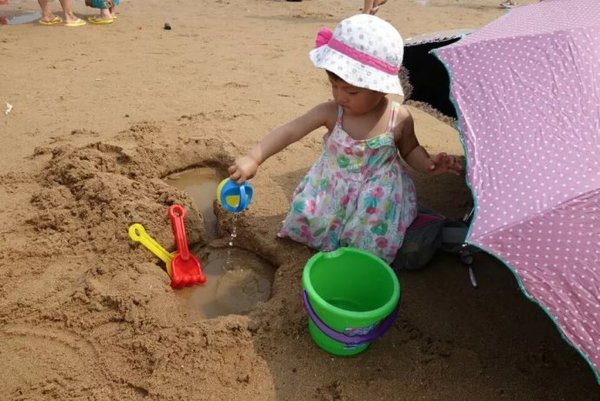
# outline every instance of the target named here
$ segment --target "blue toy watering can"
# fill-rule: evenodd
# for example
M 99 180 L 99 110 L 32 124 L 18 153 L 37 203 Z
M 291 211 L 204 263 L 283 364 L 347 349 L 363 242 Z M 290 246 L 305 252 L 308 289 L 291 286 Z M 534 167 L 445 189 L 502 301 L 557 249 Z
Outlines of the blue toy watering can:
M 251 203 L 253 195 L 253 189 L 249 182 L 246 181 L 240 184 L 227 178 L 226 177 L 219 185 L 217 189 L 217 200 L 227 211 L 236 213 L 245 210 Z

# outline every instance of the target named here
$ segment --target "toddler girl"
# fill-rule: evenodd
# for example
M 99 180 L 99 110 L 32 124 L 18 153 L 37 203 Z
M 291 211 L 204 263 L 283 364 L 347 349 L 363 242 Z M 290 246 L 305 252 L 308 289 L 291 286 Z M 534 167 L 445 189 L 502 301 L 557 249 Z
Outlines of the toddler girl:
M 238 182 L 252 178 L 260 165 L 271 156 L 320 127 L 327 127 L 321 155 L 295 190 L 291 206 L 279 234 L 323 251 L 330 251 L 343 246 L 357 247 L 370 252 L 391 263 L 402 243 L 405 232 L 417 214 L 416 195 L 412 181 L 405 171 L 403 160 L 414 169 L 432 175 L 448 172 L 458 173 L 463 170 L 454 158 L 442 153 L 431 158 L 415 137 L 413 118 L 406 108 L 388 99 L 387 94 L 402 94 L 398 73 L 402 62 L 403 41 L 397 30 L 384 20 L 370 14 L 359 14 L 341 21 L 334 32 L 322 29 L 317 37 L 317 47 L 309 53 L 314 66 L 326 69 L 334 100 L 319 104 L 303 115 L 273 130 L 246 155 L 240 158 L 229 168 L 230 178 Z

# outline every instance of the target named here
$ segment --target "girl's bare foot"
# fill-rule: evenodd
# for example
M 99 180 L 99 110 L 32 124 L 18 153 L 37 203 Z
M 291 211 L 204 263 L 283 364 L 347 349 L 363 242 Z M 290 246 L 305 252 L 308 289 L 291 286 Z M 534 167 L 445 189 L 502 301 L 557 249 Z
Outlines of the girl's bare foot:
M 112 20 L 113 18 L 112 13 L 111 15 L 110 9 L 106 8 L 108 9 L 102 9 L 100 10 L 100 14 L 97 18 L 97 19 L 102 20 Z
M 88 17 L 88 21 L 93 24 L 99 25 L 112 24 L 114 21 L 114 19 L 110 12 L 108 8 L 104 9 L 101 9 L 99 15 L 94 17 Z

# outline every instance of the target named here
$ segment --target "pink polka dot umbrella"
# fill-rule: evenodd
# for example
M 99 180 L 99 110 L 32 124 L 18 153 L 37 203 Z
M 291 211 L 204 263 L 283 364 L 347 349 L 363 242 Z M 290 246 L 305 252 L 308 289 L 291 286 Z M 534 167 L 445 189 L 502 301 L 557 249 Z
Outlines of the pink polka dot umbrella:
M 451 80 L 451 93 L 458 115 L 458 125 L 467 158 L 467 178 L 476 203 L 475 212 L 467 242 L 496 255 L 513 270 L 525 294 L 539 304 L 554 321 L 564 336 L 589 362 L 600 382 L 600 41 L 600 0 L 547 0 L 530 6 L 517 7 L 485 27 L 452 44 L 434 51 L 448 69 Z

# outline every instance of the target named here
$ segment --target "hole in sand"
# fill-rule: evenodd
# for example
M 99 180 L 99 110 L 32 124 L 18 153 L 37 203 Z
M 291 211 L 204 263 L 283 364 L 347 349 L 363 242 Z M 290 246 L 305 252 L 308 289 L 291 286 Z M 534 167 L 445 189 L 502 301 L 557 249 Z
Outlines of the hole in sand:
M 194 247 L 190 250 L 198 257 L 203 266 L 203 271 L 207 279 L 205 283 L 199 286 L 181 289 L 175 292 L 192 310 L 199 311 L 203 317 L 210 318 L 230 314 L 244 314 L 250 312 L 258 303 L 267 301 L 271 295 L 271 289 L 274 277 L 274 270 L 272 266 L 253 253 L 234 247 L 228 247 L 218 248 L 209 246 L 207 247 Z
M 194 204 L 203 217 L 206 233 L 206 241 L 209 242 L 217 237 L 217 219 L 213 210 L 213 205 L 216 198 L 216 192 L 218 185 L 222 178 L 214 168 L 199 167 L 193 168 L 172 174 L 164 178 L 165 182 L 187 193 L 191 197 Z
M 192 199 L 194 205 L 203 216 L 208 246 L 201 246 L 190 244 L 190 250 L 200 261 L 207 280 L 203 285 L 175 290 L 175 294 L 195 313 L 199 313 L 201 317 L 210 318 L 231 314 L 244 314 L 250 312 L 258 303 L 270 300 L 275 268 L 256 254 L 237 247 L 233 237 L 218 239 L 218 222 L 213 210 L 218 185 L 223 177 L 213 168 L 201 167 L 186 170 L 164 177 L 165 182 L 187 193 Z

